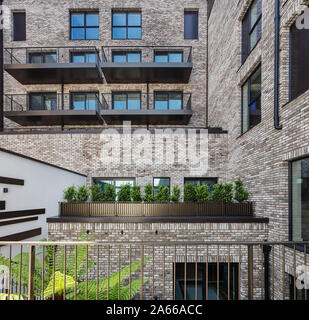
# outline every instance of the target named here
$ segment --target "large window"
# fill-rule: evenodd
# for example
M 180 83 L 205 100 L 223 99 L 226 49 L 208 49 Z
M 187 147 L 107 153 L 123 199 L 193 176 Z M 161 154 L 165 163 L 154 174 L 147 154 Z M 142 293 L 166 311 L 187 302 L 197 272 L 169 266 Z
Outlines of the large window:
M 256 45 L 261 38 L 262 32 L 262 0 L 254 0 L 249 9 L 243 21 L 242 26 L 242 42 L 243 46 L 242 51 L 242 61 L 244 62 Z
M 170 191 L 170 178 L 154 178 L 153 183 L 154 190 L 154 194 L 156 194 L 158 192 L 159 186 L 168 187 L 169 193 Z
M 214 185 L 217 184 L 218 179 L 216 178 L 185 178 L 184 183 L 187 184 L 193 184 L 194 186 L 201 185 L 208 185 L 209 189 L 210 192 L 214 191 L 213 190 Z
M 309 89 L 309 33 L 309 29 L 297 29 L 296 24 L 291 27 L 290 38 L 291 36 L 290 42 L 291 46 L 290 51 L 290 101 L 296 98 L 305 92 Z
M 49 93 L 30 93 L 28 97 L 29 109 L 30 110 L 57 110 L 57 93 L 51 92 L 47 92 Z
M 141 93 L 139 92 L 113 92 L 112 97 L 113 103 L 113 109 L 116 110 L 137 110 L 141 109 Z
M 183 93 L 181 92 L 163 92 L 159 91 L 161 92 L 155 92 L 154 95 L 155 100 L 154 102 L 155 110 L 181 110 L 183 107 Z
M 56 63 L 57 61 L 57 56 L 56 52 L 37 52 L 39 53 L 34 52 L 29 54 L 29 62 L 32 63 L 40 64 L 41 63 Z
M 176 263 L 176 273 L 175 277 L 176 281 L 175 286 L 176 293 L 175 291 L 176 300 L 184 300 L 185 285 L 186 283 L 186 296 L 187 300 L 195 300 L 195 295 L 196 281 L 197 279 L 197 300 L 206 300 L 206 263 L 197 263 L 197 275 L 196 272 L 196 267 L 195 263 L 186 263 L 186 275 L 185 272 L 185 267 L 184 263 Z M 219 300 L 228 300 L 228 263 L 219 263 L 219 278 L 217 278 L 217 263 L 208 263 L 208 300 L 217 300 L 217 285 L 219 282 Z M 230 300 L 238 300 L 238 264 L 234 263 L 230 263 Z
M 124 179 L 118 178 L 113 179 L 109 178 L 105 178 L 107 179 L 95 179 L 95 183 L 100 185 L 104 196 L 105 185 L 110 185 L 114 186 L 116 191 L 116 194 L 117 196 L 121 186 L 129 184 L 129 185 L 134 186 L 135 182 L 135 179 L 123 178 Z M 118 198 L 116 195 L 116 199 L 118 199 Z
M 251 75 L 247 82 L 243 85 L 242 90 L 242 133 L 246 132 L 261 122 L 261 66 L 259 66 L 255 72 Z
M 184 39 L 198 39 L 199 28 L 198 27 L 199 20 L 198 15 L 198 11 L 185 11 L 184 16 Z
M 292 215 L 291 219 L 292 227 L 292 241 L 299 242 L 305 241 L 309 241 L 309 158 L 299 160 L 291 163 L 291 203 Z
M 168 52 L 156 51 L 155 54 L 155 62 L 162 63 L 182 63 L 183 61 L 183 53 L 181 52 Z
M 91 93 L 80 92 L 82 93 L 71 93 L 71 109 L 76 110 L 96 110 L 98 106 L 98 93 L 89 92 Z
M 121 12 L 113 12 L 112 23 L 112 39 L 141 39 L 142 37 L 142 24 L 141 13 L 139 12 L 125 12 L 119 11 Z
M 112 58 L 114 63 L 137 63 L 141 62 L 141 52 L 137 51 L 126 51 L 128 52 L 122 51 L 116 51 L 112 53 Z
M 13 41 L 25 41 L 26 39 L 26 13 L 24 12 L 13 12 L 13 18 L 12 33 Z
M 99 13 L 97 12 L 71 12 L 71 40 L 98 40 L 99 38 Z
M 74 63 L 96 63 L 98 58 L 98 57 L 97 53 L 93 52 L 72 52 L 71 55 L 71 62 Z

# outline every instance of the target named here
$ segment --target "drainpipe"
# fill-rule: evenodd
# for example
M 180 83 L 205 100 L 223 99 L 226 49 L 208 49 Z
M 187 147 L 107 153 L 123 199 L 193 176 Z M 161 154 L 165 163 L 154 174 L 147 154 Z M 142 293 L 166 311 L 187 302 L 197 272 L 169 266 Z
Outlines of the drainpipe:
M 274 125 L 275 129 L 280 130 L 282 129 L 282 125 L 280 125 L 279 110 L 279 69 L 280 47 L 279 49 L 280 43 L 280 0 L 275 0 L 275 66 L 274 75 L 275 79 L 274 80 Z
M 4 129 L 4 118 L 3 111 L 4 113 L 3 107 L 4 101 L 4 93 L 3 80 L 4 76 L 3 63 L 3 28 L 0 28 L 0 74 L 1 72 L 0 79 L 0 131 L 1 133 Z M 4 1 L 0 0 L 0 5 L 4 4 L 3 3 L 3 2 Z M 3 20 L 3 13 L 2 11 L 1 17 Z
M 270 273 L 269 271 L 270 267 L 270 253 L 272 249 L 271 246 L 267 245 L 263 245 L 264 263 L 264 300 L 270 300 L 270 283 L 269 279 Z M 273 280 L 274 282 L 274 279 Z

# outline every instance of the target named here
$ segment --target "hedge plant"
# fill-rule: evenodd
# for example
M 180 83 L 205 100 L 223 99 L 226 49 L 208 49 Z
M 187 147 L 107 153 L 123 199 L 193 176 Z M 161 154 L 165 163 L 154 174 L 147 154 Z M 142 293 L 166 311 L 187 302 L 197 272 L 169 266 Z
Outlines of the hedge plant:
M 63 193 L 65 194 L 63 196 L 66 201 L 70 203 L 75 202 L 76 202 L 76 190 L 75 186 L 71 186 L 66 189 L 65 189 Z
M 199 202 L 208 202 L 210 199 L 209 186 L 205 184 L 201 185 L 197 185 L 196 188 L 196 201 Z
M 192 184 L 185 184 L 184 187 L 184 201 L 187 202 L 195 202 L 196 200 L 196 189 L 194 185 Z
M 105 184 L 104 189 L 104 194 L 103 201 L 110 202 L 114 202 L 116 199 L 116 191 L 115 186 L 107 184 Z
M 225 188 L 224 184 L 220 183 L 222 184 L 218 184 L 214 185 L 214 188 L 211 196 L 211 200 L 215 202 L 224 202 L 225 200 Z
M 179 187 L 179 185 L 178 187 L 177 185 L 173 187 L 171 197 L 170 195 L 170 200 L 175 203 L 179 202 L 180 201 L 180 197 L 181 191 Z
M 118 201 L 121 202 L 131 202 L 131 185 L 129 184 L 125 184 L 127 185 L 122 185 L 119 190 L 118 195 Z
M 155 196 L 155 201 L 160 203 L 164 203 L 168 202 L 169 198 L 169 190 L 167 186 L 160 186 L 159 185 L 158 190 Z
M 131 197 L 133 202 L 142 202 L 141 187 L 139 186 L 134 185 L 132 188 L 131 193 Z
M 103 193 L 100 185 L 96 184 L 94 184 L 89 188 L 90 192 L 90 197 L 91 201 L 95 202 L 99 202 L 103 200 Z
M 248 200 L 249 196 L 249 192 L 243 188 L 243 184 L 242 180 L 239 179 L 234 181 L 235 186 L 235 190 L 234 199 L 235 200 L 240 203 Z
M 85 186 L 81 186 L 79 187 L 78 188 L 76 194 L 76 200 L 79 202 L 86 202 L 88 200 L 90 193 L 89 194 L 89 189 Z
M 154 202 L 155 200 L 155 198 L 153 194 L 153 186 L 151 184 L 147 184 L 144 189 L 144 194 L 143 201 L 148 202 Z

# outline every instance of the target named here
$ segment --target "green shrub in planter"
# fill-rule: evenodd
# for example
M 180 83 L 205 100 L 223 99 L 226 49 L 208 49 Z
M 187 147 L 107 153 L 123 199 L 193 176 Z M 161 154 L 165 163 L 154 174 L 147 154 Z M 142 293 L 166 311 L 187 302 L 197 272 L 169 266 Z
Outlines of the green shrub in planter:
M 196 189 L 193 184 L 185 184 L 184 187 L 184 201 L 187 202 L 196 202 Z
M 103 201 L 108 202 L 114 202 L 116 199 L 116 191 L 114 186 L 112 185 L 106 184 L 104 187 L 104 192 Z
M 85 186 L 80 186 L 77 190 L 76 198 L 78 202 L 86 202 L 88 200 L 89 196 L 89 189 Z
M 69 187 L 63 192 L 64 194 L 63 196 L 66 201 L 70 203 L 75 202 L 76 202 L 76 198 L 77 192 L 75 186 L 71 186 Z
M 95 184 L 90 187 L 90 197 L 91 201 L 95 202 L 99 202 L 103 200 L 103 193 L 100 185 L 96 184 Z
M 175 203 L 179 202 L 180 201 L 180 197 L 181 191 L 179 187 L 179 185 L 178 187 L 177 185 L 173 187 L 172 193 L 170 197 L 170 200 Z
M 233 185 L 231 184 L 225 184 L 224 187 L 224 201 L 230 203 L 234 202 L 233 201 Z
M 153 188 L 151 184 L 149 184 L 145 186 L 144 191 L 144 195 L 143 200 L 146 202 L 154 202 L 155 200 L 155 198 L 153 194 Z
M 205 184 L 201 185 L 197 185 L 196 188 L 196 198 L 197 202 L 208 202 L 210 199 L 209 186 Z
M 249 192 L 243 188 L 243 184 L 242 180 L 239 179 L 234 181 L 235 186 L 235 190 L 234 199 L 239 202 L 243 202 L 248 200 L 249 196 Z
M 225 189 L 224 184 L 218 184 L 214 185 L 214 188 L 212 193 L 211 200 L 215 202 L 224 202 L 225 200 Z
M 169 198 L 169 190 L 167 186 L 160 186 L 159 185 L 158 190 L 155 196 L 155 201 L 157 202 L 164 203 L 168 202 Z
M 127 185 L 122 185 L 119 190 L 118 195 L 118 201 L 121 202 L 131 202 L 131 185 L 129 184 L 125 184 Z
M 132 188 L 131 193 L 132 201 L 135 202 L 140 202 L 142 201 L 141 188 L 142 187 L 134 185 Z

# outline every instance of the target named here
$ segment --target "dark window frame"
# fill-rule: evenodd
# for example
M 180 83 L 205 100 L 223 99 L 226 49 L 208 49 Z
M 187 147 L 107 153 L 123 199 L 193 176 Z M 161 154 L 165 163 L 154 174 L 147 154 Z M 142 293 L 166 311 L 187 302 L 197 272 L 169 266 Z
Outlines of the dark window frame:
M 155 90 L 154 92 L 153 105 L 154 103 L 153 108 L 154 110 L 158 110 L 160 109 L 156 109 L 156 95 L 159 94 L 166 94 L 168 95 L 168 99 L 167 101 L 168 105 L 166 110 L 173 110 L 175 109 L 170 109 L 170 95 L 173 94 L 181 94 L 181 109 L 179 110 L 184 110 L 184 95 L 183 91 L 165 91 Z
M 135 10 L 129 11 L 131 10 L 112 10 L 112 15 L 111 34 L 111 40 L 142 40 L 143 36 L 143 30 L 142 15 L 142 11 Z M 126 25 L 124 26 L 114 26 L 114 14 L 126 14 Z M 128 24 L 128 14 L 140 14 L 140 18 L 141 22 L 140 25 L 130 26 Z M 113 32 L 114 28 L 125 28 L 126 30 L 126 37 L 124 38 L 118 39 L 113 37 Z M 140 28 L 141 30 L 141 37 L 139 38 L 128 38 L 128 29 L 131 28 Z
M 112 110 L 141 110 L 142 108 L 142 92 L 140 91 L 112 91 Z M 128 93 L 139 94 L 140 105 L 140 109 L 128 109 Z M 124 109 L 114 109 L 114 95 L 116 94 L 120 94 L 126 95 L 126 108 Z
M 27 39 L 27 18 L 26 11 L 12 11 L 12 41 L 26 41 Z M 21 37 L 20 33 L 18 36 L 15 32 L 15 15 L 19 15 L 17 14 L 24 14 L 24 32 Z
M 155 49 L 154 54 L 154 60 L 153 60 L 156 64 L 157 62 L 155 60 L 157 55 L 167 55 L 168 61 L 165 63 L 172 63 L 174 62 L 170 62 L 170 54 L 181 54 L 181 56 L 182 58 L 180 63 L 183 63 L 184 61 L 184 52 L 182 51 L 156 51 Z
M 42 106 L 46 107 L 45 106 L 45 102 L 46 100 L 44 96 L 49 95 L 55 95 L 56 97 L 56 109 L 54 110 L 58 110 L 58 95 L 56 91 L 50 91 L 52 92 L 45 91 L 43 92 L 28 92 L 27 95 L 27 110 L 32 111 L 36 110 L 34 109 L 32 109 L 31 106 L 31 96 L 38 95 L 36 96 L 40 95 L 42 100 Z M 44 108 L 45 109 L 40 109 L 38 110 L 46 111 L 48 110 Z
M 100 20 L 100 16 L 99 11 L 94 11 L 88 10 L 90 11 L 70 11 L 70 34 L 70 40 L 74 41 L 91 40 L 100 40 L 100 21 L 99 22 L 98 26 L 87 26 L 86 20 L 87 18 L 87 14 L 97 14 Z M 84 26 L 72 26 L 72 15 L 74 14 L 83 14 L 84 16 Z M 98 29 L 99 33 L 98 34 L 98 39 L 87 39 L 86 34 L 86 29 Z M 81 29 L 83 28 L 84 30 L 84 38 L 82 39 L 73 39 L 72 36 L 72 29 Z
M 156 179 L 168 179 L 169 181 L 169 194 L 171 194 L 171 178 L 169 177 L 153 177 L 153 195 L 157 194 L 156 193 L 156 189 L 157 191 L 159 187 L 155 187 L 155 183 L 154 183 Z
M 112 181 L 115 188 L 116 194 L 116 201 L 118 201 L 117 198 L 116 181 L 132 181 L 134 187 L 136 184 L 136 178 L 128 177 L 129 178 L 124 177 L 118 178 L 120 177 L 109 177 L 97 178 L 97 177 L 92 179 L 93 183 L 97 184 L 97 181 Z M 104 195 L 104 191 L 102 190 L 103 195 Z
M 28 62 L 34 64 L 36 63 L 32 62 L 31 61 L 31 60 L 34 55 L 41 56 L 41 60 L 43 61 L 39 62 L 43 64 L 46 63 L 46 55 L 53 55 L 53 53 L 56 57 L 56 61 L 53 63 L 58 63 L 58 56 L 56 51 L 52 51 L 48 52 L 30 52 L 28 56 Z
M 184 40 L 199 40 L 199 21 L 200 19 L 199 15 L 199 11 L 197 10 L 185 10 L 184 13 Z M 185 15 L 188 14 L 193 14 L 193 13 L 197 15 L 197 20 L 196 33 L 196 37 L 192 38 L 190 38 L 186 37 L 186 24 L 185 19 L 186 21 Z
M 71 51 L 70 54 L 70 63 L 74 63 L 73 60 L 73 58 L 75 54 L 78 55 L 83 55 L 85 56 L 87 54 L 93 54 L 97 56 L 97 59 L 96 59 L 98 62 L 99 57 L 98 53 L 95 51 Z M 90 62 L 83 62 L 86 63 L 92 63 Z
M 83 96 L 87 97 L 87 94 L 95 94 L 97 99 L 96 102 L 96 108 L 97 110 L 100 101 L 99 98 L 99 91 L 71 91 L 70 94 L 70 110 L 75 110 L 73 104 L 73 96 L 76 95 L 85 95 Z M 80 111 L 87 111 L 90 109 L 86 109 L 86 108 L 82 110 Z M 86 102 L 87 100 L 88 99 L 83 100 Z
M 261 107 L 260 116 L 261 118 L 259 123 L 251 127 L 250 124 L 250 107 L 252 104 L 260 99 L 262 103 L 262 64 L 259 64 L 257 68 L 253 71 L 244 83 L 241 88 L 241 135 L 246 134 L 244 133 L 248 132 L 259 124 L 262 120 L 262 109 Z M 251 79 L 256 72 L 257 72 L 260 67 L 261 71 L 261 88 L 260 95 L 253 100 L 251 102 Z M 248 130 L 244 131 L 243 124 L 244 106 L 243 95 L 244 91 L 244 87 L 248 82 L 248 117 L 247 121 L 248 125 Z
M 123 63 L 129 63 L 128 60 L 128 54 L 139 54 L 140 56 L 140 62 L 137 63 L 141 63 L 142 61 L 142 52 L 140 51 L 125 51 L 121 50 L 119 51 L 112 51 L 112 62 L 115 63 L 120 63 L 118 62 L 114 62 L 114 56 L 119 55 L 127 56 L 126 57 L 126 62 Z
M 187 184 L 189 184 L 189 180 L 194 181 L 205 180 L 212 181 L 215 183 L 213 184 L 218 184 L 218 180 L 220 180 L 216 177 L 195 177 L 189 178 L 191 177 L 185 177 L 184 180 L 184 185 Z

